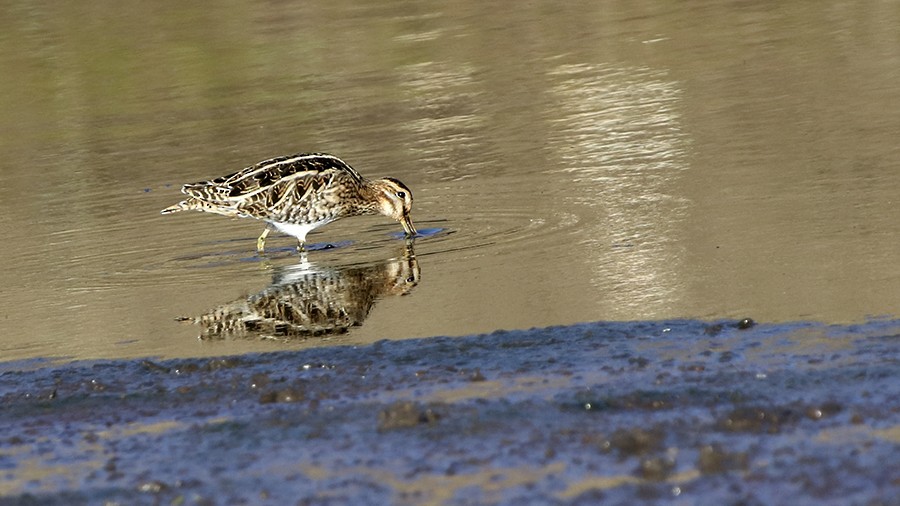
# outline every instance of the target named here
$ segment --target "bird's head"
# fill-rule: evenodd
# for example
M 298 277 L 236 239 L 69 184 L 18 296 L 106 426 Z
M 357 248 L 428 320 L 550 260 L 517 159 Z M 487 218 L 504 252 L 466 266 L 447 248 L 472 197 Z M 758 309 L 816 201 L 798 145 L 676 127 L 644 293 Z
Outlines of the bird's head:
M 417 232 L 411 220 L 410 215 L 413 199 L 412 193 L 408 187 L 398 180 L 391 178 L 384 178 L 374 182 L 378 204 L 378 211 L 382 214 L 400 222 L 404 229 L 408 237 L 414 237 Z

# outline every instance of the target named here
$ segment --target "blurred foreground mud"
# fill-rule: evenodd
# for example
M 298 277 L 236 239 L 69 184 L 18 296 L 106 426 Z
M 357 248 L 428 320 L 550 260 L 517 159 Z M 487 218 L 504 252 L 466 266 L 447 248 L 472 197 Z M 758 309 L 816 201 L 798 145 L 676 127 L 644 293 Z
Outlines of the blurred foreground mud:
M 774 325 L 699 321 L 595 323 L 475 336 L 379 342 L 367 347 L 343 346 L 212 359 L 111 361 L 58 364 L 35 361 L 0 364 L 0 504 L 595 504 L 663 503 L 668 504 L 895 504 L 900 491 L 897 457 L 900 452 L 900 322 L 878 320 L 847 327 L 808 323 Z

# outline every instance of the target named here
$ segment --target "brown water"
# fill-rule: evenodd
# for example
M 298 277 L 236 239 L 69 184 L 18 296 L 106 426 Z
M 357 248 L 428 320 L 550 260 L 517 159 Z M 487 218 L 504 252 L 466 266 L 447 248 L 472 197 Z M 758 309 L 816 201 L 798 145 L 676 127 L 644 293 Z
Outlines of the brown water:
M 464 1 L 448 6 L 413 1 L 266 3 L 234 1 L 213 10 L 182 2 L 6 2 L 0 13 L 0 232 L 7 238 L 0 246 L 0 358 L 61 357 L 199 356 L 438 335 L 454 335 L 598 320 L 751 317 L 765 321 L 813 320 L 848 322 L 897 313 L 900 297 L 900 11 L 895 2 L 558 2 L 517 4 Z M 254 250 L 260 223 L 192 213 L 161 217 L 158 210 L 179 200 L 179 184 L 225 174 L 268 157 L 302 151 L 325 151 L 339 155 L 367 176 L 394 175 L 415 190 L 414 221 L 424 235 L 406 252 L 397 225 L 378 218 L 344 219 L 309 236 L 315 247 L 304 264 L 290 252 L 291 239 L 271 235 L 272 257 L 260 260 Z M 210 329 L 175 318 L 218 314 L 240 320 L 260 297 L 275 293 L 333 308 L 343 317 L 343 334 L 298 321 L 296 328 L 196 338 Z

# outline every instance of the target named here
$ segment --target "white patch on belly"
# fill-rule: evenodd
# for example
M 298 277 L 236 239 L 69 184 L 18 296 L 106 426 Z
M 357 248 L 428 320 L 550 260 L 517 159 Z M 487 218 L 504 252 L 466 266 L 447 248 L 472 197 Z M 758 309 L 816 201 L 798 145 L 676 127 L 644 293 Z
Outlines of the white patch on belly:
M 282 233 L 296 237 L 301 242 L 305 242 L 306 235 L 312 230 L 328 223 L 334 220 L 325 220 L 314 223 L 308 224 L 298 224 L 286 223 L 268 222 L 274 227 Z

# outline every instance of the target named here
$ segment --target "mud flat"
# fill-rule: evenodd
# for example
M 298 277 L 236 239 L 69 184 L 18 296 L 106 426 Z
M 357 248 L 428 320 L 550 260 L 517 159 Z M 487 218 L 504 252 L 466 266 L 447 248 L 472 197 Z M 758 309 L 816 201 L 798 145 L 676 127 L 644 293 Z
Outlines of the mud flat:
M 900 321 L 877 320 L 853 326 L 694 321 L 594 323 L 465 337 L 378 342 L 366 347 L 338 346 L 213 359 L 80 362 L 61 364 L 37 361 L 0 364 L 0 504 L 526 504 L 766 504 L 895 504 L 900 494 Z

